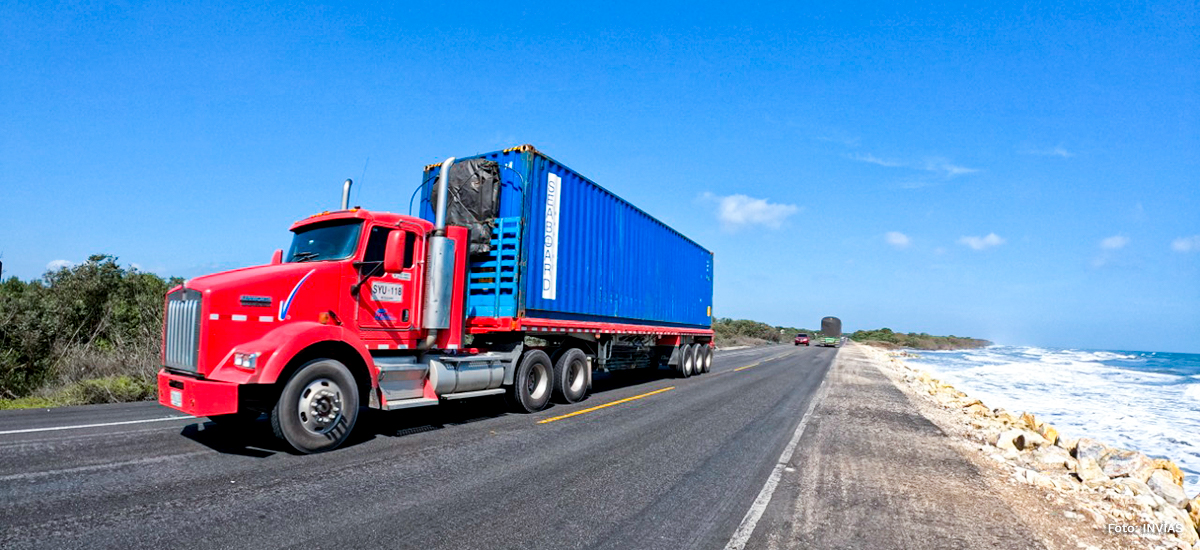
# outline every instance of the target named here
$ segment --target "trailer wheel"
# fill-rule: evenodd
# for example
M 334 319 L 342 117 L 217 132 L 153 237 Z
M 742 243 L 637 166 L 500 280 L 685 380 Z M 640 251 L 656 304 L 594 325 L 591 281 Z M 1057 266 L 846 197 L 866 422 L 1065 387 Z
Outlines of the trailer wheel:
M 680 347 L 680 352 L 679 373 L 681 377 L 686 378 L 691 376 L 693 372 L 695 360 L 693 347 L 690 345 L 685 345 Z
M 707 373 L 711 371 L 711 368 L 714 356 L 714 351 L 712 347 L 707 345 L 702 345 L 701 349 L 704 357 L 703 364 L 703 372 Z
M 696 375 L 699 375 L 709 371 L 706 367 L 707 357 L 707 346 L 698 343 L 693 345 L 694 349 L 695 362 L 694 371 Z
M 286 384 L 270 416 L 273 432 L 303 454 L 333 450 L 347 439 L 356 421 L 359 406 L 356 382 L 351 373 L 341 362 L 331 359 L 322 358 L 310 361 L 301 367 Z
M 556 399 L 566 404 L 577 403 L 585 398 L 587 390 L 587 370 L 588 366 L 585 354 L 577 348 L 571 348 L 561 355 L 555 363 L 554 370 L 554 391 Z
M 690 372 L 692 376 L 699 376 L 702 371 L 702 355 L 700 354 L 698 345 L 694 344 L 689 344 L 687 347 L 690 355 L 692 359 Z
M 532 413 L 544 409 L 548 404 L 554 388 L 553 369 L 548 355 L 543 350 L 532 350 L 524 354 L 514 374 L 513 385 L 508 388 L 507 396 L 510 404 L 515 411 L 520 412 Z

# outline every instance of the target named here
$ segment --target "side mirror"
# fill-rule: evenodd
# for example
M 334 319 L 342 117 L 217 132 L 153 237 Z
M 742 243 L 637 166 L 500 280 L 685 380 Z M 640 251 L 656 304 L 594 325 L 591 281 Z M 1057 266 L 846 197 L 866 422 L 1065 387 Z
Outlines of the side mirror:
M 404 264 L 405 240 L 406 232 L 401 230 L 393 230 L 388 235 L 386 244 L 383 268 L 386 273 L 399 273 L 405 268 Z
M 282 263 L 283 252 L 282 249 L 276 249 L 273 254 L 271 260 L 270 265 L 277 265 Z

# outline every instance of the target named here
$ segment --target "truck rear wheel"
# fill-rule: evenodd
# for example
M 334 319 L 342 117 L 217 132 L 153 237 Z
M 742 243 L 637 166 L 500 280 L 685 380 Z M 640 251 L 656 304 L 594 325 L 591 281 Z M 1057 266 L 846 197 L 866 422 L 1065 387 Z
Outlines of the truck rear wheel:
M 704 371 L 704 352 L 700 351 L 700 345 L 697 343 L 693 343 L 687 347 L 691 353 L 691 376 L 700 376 Z
M 695 361 L 694 350 L 691 345 L 685 345 L 680 347 L 679 372 L 680 376 L 684 378 L 692 376 Z
M 707 373 L 711 371 L 711 368 L 714 356 L 714 351 L 712 347 L 707 345 L 702 345 L 701 349 L 703 354 L 703 372 Z
M 587 391 L 587 369 L 589 368 L 585 354 L 579 348 L 571 348 L 560 356 L 554 366 L 554 392 L 557 400 L 567 404 L 575 403 L 584 399 Z
M 543 350 L 534 350 L 525 353 L 520 362 L 514 374 L 513 385 L 508 388 L 507 396 L 510 404 L 515 411 L 530 413 L 537 412 L 545 408 L 548 404 L 554 388 L 553 375 L 553 369 L 548 355 Z
M 339 361 L 323 358 L 310 361 L 301 367 L 286 384 L 271 414 L 271 423 L 274 433 L 302 453 L 313 453 L 331 450 L 337 447 L 347 439 L 356 421 L 359 406 L 356 381 L 349 370 Z

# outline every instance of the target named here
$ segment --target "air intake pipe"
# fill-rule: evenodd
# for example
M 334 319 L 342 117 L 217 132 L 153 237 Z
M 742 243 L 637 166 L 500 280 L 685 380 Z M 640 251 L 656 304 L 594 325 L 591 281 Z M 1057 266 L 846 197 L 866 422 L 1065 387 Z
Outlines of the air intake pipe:
M 418 345 L 418 349 L 429 349 L 434 345 L 438 331 L 448 329 L 450 325 L 455 249 L 455 242 L 445 236 L 447 202 L 448 198 L 449 172 L 455 158 L 451 157 L 442 162 L 437 185 L 437 195 L 435 205 L 435 230 L 427 241 L 426 270 L 426 279 L 423 314 L 423 327 L 429 331 L 426 339 Z

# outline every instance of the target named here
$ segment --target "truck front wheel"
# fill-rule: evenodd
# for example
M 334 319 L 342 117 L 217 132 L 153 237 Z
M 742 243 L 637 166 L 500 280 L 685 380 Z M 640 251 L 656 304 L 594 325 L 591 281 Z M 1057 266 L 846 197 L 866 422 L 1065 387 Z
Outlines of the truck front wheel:
M 589 368 L 585 354 L 577 348 L 571 348 L 559 358 L 554 367 L 554 383 L 555 395 L 561 402 L 569 404 L 579 402 L 585 397 L 587 389 L 587 369 Z
M 554 384 L 552 375 L 553 369 L 548 355 L 543 350 L 534 350 L 525 353 L 514 373 L 513 384 L 508 390 L 507 396 L 510 404 L 516 412 L 524 412 L 531 413 L 540 411 L 548 405 L 553 389 Z
M 313 453 L 331 450 L 337 447 L 347 439 L 356 421 L 359 406 L 356 384 L 352 374 L 342 363 L 332 359 L 315 359 L 302 366 L 286 384 L 271 414 L 271 423 L 274 433 L 302 453 Z

